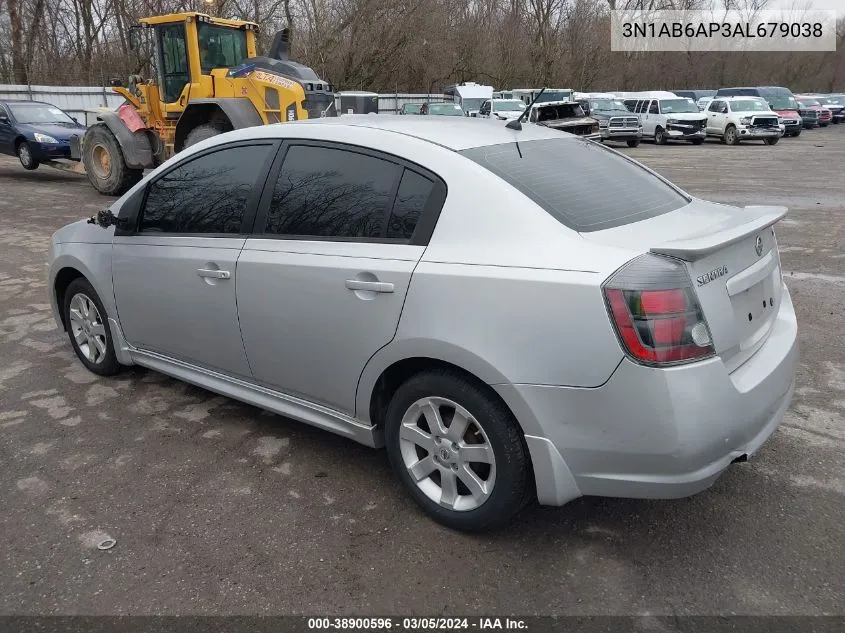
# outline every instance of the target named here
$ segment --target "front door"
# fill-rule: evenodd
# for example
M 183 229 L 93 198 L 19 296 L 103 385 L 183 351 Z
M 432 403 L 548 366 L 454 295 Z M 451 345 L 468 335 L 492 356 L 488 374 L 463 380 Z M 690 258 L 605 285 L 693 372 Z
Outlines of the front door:
M 369 358 L 394 338 L 412 273 L 424 250 L 424 243 L 413 243 L 418 220 L 435 192 L 437 178 L 376 153 L 333 144 L 292 142 L 276 177 L 270 177 L 256 224 L 256 235 L 247 240 L 238 265 L 238 307 L 244 343 L 255 378 L 269 387 L 353 415 L 358 380 Z
M 706 112 L 707 117 L 706 124 L 706 132 L 709 134 L 720 135 L 724 132 L 726 115 L 722 112 L 726 105 L 726 101 L 715 100 L 710 103 Z
M 276 147 L 271 143 L 254 143 L 220 148 L 189 158 L 150 183 L 137 223 L 137 229 L 128 235 L 116 235 L 113 243 L 112 267 L 118 315 L 127 341 L 133 346 L 220 372 L 245 377 L 251 376 L 240 333 L 235 289 L 238 278 L 238 259 L 245 241 L 244 223 L 249 222 L 259 195 L 255 186 Z

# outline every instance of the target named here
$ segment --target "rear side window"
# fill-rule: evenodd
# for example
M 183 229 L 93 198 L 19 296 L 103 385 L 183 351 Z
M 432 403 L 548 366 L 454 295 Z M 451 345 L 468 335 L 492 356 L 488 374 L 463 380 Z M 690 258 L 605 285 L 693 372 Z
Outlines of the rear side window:
M 356 238 L 381 238 L 386 228 L 387 213 L 403 168 L 394 163 L 361 153 L 328 147 L 293 145 L 287 152 L 275 186 L 266 222 L 265 233 L 293 236 Z
M 272 147 L 268 144 L 232 147 L 187 160 L 150 184 L 140 222 L 140 232 L 151 232 L 201 234 L 205 233 L 228 234 L 239 234 L 250 196 Z
M 598 144 L 575 138 L 562 138 L 495 145 L 464 150 L 462 154 L 486 168 L 529 197 L 564 225 L 578 232 L 588 232 L 612 228 L 664 214 L 686 205 L 690 201 L 676 190 L 634 162 Z
M 386 237 L 391 238 L 410 239 L 433 191 L 435 185 L 431 180 L 409 169 L 405 169 L 399 187 L 387 227 Z

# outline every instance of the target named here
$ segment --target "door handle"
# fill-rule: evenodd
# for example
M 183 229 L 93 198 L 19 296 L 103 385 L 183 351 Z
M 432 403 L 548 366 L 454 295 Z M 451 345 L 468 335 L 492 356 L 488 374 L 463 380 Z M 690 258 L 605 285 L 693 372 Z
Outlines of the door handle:
M 207 269 L 198 269 L 197 272 L 198 276 L 206 278 L 223 279 L 229 279 L 231 276 L 230 271 L 223 270 Z
M 345 283 L 346 287 L 351 290 L 371 291 L 381 293 L 394 293 L 394 284 L 389 282 L 369 281 L 354 279 L 347 279 Z

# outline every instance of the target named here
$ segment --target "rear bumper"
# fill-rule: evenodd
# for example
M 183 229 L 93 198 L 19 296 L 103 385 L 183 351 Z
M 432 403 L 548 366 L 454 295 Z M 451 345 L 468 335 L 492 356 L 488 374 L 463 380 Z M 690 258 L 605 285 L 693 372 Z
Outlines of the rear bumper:
M 676 498 L 694 494 L 709 487 L 724 469 L 737 459 L 755 454 L 781 422 L 792 396 L 798 354 L 796 317 L 788 291 L 784 286 L 780 310 L 766 342 L 753 357 L 730 374 L 719 357 L 689 365 L 659 370 L 624 360 L 604 386 L 588 389 L 532 385 L 509 385 L 496 387 L 524 427 L 535 470 L 538 498 L 543 504 L 560 505 L 580 495 L 646 498 Z

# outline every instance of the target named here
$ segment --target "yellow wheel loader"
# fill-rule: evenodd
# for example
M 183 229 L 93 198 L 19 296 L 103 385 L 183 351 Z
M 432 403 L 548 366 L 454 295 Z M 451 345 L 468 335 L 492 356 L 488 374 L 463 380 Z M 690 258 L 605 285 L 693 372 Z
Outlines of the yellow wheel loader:
M 240 128 L 326 116 L 337 116 L 332 88 L 311 69 L 288 59 L 288 30 L 276 33 L 268 57 L 256 56 L 256 23 L 216 18 L 195 12 L 146 17 L 130 29 L 130 42 L 133 50 L 145 43 L 153 47 L 152 62 L 155 78 L 146 80 L 138 76 L 130 76 L 127 88 L 114 81 L 113 90 L 127 99 L 115 112 L 102 112 L 81 138 L 71 138 L 71 156 L 83 162 L 89 181 L 103 195 L 121 195 L 141 179 L 144 169 L 153 168 L 184 148 L 217 134 Z

